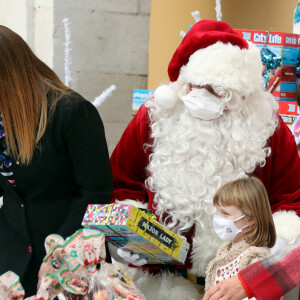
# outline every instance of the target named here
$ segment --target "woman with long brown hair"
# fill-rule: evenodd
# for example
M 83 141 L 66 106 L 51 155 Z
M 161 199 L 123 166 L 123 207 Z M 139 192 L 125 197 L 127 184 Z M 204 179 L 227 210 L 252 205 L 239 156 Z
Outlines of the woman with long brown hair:
M 112 187 L 112 178 L 103 124 L 95 107 L 89 102 L 63 84 L 55 73 L 35 55 L 21 37 L 6 27 L 0 25 L 0 170 L 0 191 L 3 196 L 3 205 L 0 210 L 0 274 L 10 270 L 19 275 L 27 296 L 35 294 L 39 268 L 45 255 L 44 240 L 48 234 L 56 233 L 66 237 L 79 228 L 87 205 L 93 203 L 109 203 Z

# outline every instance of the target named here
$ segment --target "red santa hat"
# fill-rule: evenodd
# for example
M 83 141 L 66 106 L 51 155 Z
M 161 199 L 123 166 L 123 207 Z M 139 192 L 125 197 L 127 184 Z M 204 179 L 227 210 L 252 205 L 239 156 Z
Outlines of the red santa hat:
M 259 49 L 253 44 L 245 40 L 224 21 L 203 20 L 196 23 L 188 32 L 175 52 L 169 64 L 168 71 L 169 77 L 172 82 L 176 81 L 179 76 L 187 83 L 198 85 L 204 85 L 208 84 L 231 89 L 246 97 L 257 90 L 261 90 L 263 82 L 262 77 L 262 71 L 263 67 Z

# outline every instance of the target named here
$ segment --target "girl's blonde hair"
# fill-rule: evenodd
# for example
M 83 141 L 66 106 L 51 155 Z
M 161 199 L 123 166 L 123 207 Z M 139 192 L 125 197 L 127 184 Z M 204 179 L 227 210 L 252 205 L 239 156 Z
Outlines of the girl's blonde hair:
M 219 189 L 216 193 L 213 200 L 213 205 L 224 206 L 235 206 L 239 208 L 246 217 L 254 218 L 255 222 L 254 224 L 247 227 L 242 231 L 245 233 L 245 241 L 254 246 L 266 246 L 270 248 L 274 246 L 276 239 L 276 232 L 268 196 L 266 189 L 262 182 L 257 177 L 250 177 L 248 178 L 240 179 L 226 184 Z
M 24 40 L 16 33 L 4 26 L 0 26 L 0 112 L 2 116 L 6 142 L 9 155 L 19 160 L 24 164 L 29 164 L 32 158 L 34 151 L 43 135 L 46 129 L 47 122 L 53 113 L 57 102 L 61 96 L 70 92 L 70 89 L 63 84 L 55 73 L 33 53 Z

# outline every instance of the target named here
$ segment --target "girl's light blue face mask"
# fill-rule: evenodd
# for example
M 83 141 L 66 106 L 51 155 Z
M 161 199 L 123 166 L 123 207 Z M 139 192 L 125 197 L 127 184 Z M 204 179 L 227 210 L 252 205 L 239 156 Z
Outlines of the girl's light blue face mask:
M 217 215 L 214 215 L 213 223 L 214 229 L 216 233 L 220 238 L 221 240 L 225 241 L 229 241 L 234 239 L 237 234 L 241 232 L 245 228 L 249 226 L 247 225 L 246 225 L 241 228 L 237 228 L 235 224 L 233 223 L 245 217 L 245 215 L 242 216 L 234 220 L 229 220 L 221 217 Z
M 181 98 L 190 113 L 193 117 L 205 120 L 211 120 L 219 117 L 223 114 L 225 106 L 221 98 L 219 98 L 210 93 L 207 89 L 203 88 L 192 88 L 192 90 L 186 95 Z

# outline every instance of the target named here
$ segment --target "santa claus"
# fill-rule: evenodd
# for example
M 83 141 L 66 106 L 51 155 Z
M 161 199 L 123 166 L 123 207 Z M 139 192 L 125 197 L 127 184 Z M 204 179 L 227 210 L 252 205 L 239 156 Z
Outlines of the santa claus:
M 160 87 L 154 92 L 154 97 L 142 106 L 125 131 L 111 157 L 111 162 L 114 178 L 114 188 L 112 201 L 125 201 L 141 207 L 152 209 L 160 221 L 173 231 L 185 237 L 191 245 L 190 253 L 184 266 L 173 266 L 167 276 L 161 271 L 169 268 L 149 266 L 151 272 L 160 270 L 160 274 L 153 277 L 137 275 L 135 282 L 142 290 L 148 299 L 188 299 L 199 298 L 196 289 L 187 282 L 184 277 L 193 278 L 199 282 L 204 275 L 207 264 L 214 256 L 220 241 L 213 229 L 213 216 L 215 212 L 212 202 L 213 196 L 219 187 L 230 181 L 249 176 L 256 176 L 265 184 L 273 212 L 280 211 L 275 222 L 281 225 L 277 228 L 279 237 L 290 239 L 300 233 L 299 219 L 295 212 L 300 213 L 300 161 L 293 136 L 276 112 L 278 106 L 273 96 L 262 88 L 262 66 L 259 48 L 242 38 L 226 22 L 204 20 L 195 24 L 187 34 L 171 59 L 168 70 L 171 83 Z M 153 278 L 159 279 L 154 287 Z

